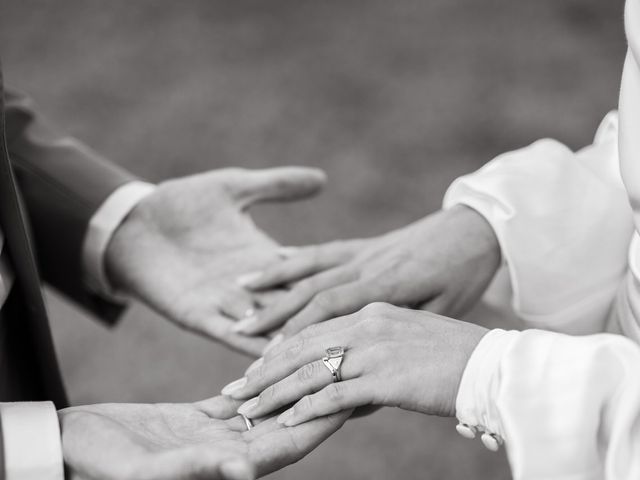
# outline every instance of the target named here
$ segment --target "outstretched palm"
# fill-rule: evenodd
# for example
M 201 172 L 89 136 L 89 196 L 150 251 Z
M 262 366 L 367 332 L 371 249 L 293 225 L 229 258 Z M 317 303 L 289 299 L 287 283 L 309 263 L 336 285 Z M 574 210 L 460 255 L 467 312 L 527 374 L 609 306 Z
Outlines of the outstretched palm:
M 224 169 L 165 182 L 139 204 L 117 230 L 107 250 L 107 271 L 115 285 L 134 295 L 179 325 L 218 340 L 245 352 L 259 354 L 266 343 L 263 338 L 252 338 L 230 331 L 235 319 L 241 318 L 260 301 L 235 284 L 235 279 L 241 274 L 255 270 L 277 259 L 277 243 L 256 227 L 246 210 L 256 202 L 292 200 L 307 197 L 317 192 L 324 183 L 324 175 L 316 169 L 286 167 L 265 170 Z
M 59 413 L 62 429 L 65 463 L 76 479 L 131 479 L 147 480 L 222 478 L 221 465 L 230 459 L 247 458 L 260 476 L 297 461 L 334 432 L 346 421 L 349 411 L 291 428 L 282 427 L 272 418 L 264 421 L 249 431 L 240 417 L 235 416 L 238 403 L 223 396 L 192 404 L 108 404 L 69 408 Z

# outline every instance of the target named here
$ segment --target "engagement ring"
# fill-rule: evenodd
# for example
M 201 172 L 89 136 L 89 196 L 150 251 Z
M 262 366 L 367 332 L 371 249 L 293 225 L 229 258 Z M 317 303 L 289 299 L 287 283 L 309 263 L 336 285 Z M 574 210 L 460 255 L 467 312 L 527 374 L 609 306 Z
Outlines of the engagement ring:
M 326 351 L 327 356 L 323 357 L 322 360 L 324 364 L 331 373 L 333 378 L 333 383 L 338 382 L 342 380 L 340 369 L 341 365 L 344 355 L 345 351 L 343 347 L 338 346 L 329 348 Z

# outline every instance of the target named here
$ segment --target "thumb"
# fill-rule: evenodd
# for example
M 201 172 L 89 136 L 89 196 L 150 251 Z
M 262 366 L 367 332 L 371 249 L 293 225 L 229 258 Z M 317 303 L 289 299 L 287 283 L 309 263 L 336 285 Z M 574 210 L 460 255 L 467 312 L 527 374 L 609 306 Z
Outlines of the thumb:
M 244 208 L 258 202 L 273 201 L 290 201 L 309 197 L 318 193 L 326 182 L 326 176 L 324 172 L 318 169 L 303 167 L 279 167 L 261 170 L 241 170 L 236 173 L 233 179 L 229 179 L 228 186 L 234 196 Z

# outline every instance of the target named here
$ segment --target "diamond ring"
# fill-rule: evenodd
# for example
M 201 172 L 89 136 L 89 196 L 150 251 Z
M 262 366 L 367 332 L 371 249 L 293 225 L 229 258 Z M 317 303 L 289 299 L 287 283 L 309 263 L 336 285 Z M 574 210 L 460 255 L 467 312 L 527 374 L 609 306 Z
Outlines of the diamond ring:
M 343 359 L 345 351 L 343 347 L 337 346 L 339 347 L 331 347 L 326 350 L 326 356 L 322 358 L 323 363 L 332 374 L 333 382 L 338 382 L 342 380 L 340 369 Z

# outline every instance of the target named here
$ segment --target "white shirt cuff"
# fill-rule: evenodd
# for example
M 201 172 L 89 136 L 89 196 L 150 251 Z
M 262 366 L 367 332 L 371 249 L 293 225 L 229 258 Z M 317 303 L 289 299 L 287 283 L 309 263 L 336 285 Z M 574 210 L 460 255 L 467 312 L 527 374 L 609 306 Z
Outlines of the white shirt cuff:
M 496 404 L 500 384 L 499 367 L 504 354 L 521 332 L 496 329 L 487 333 L 481 340 L 473 352 L 468 362 L 462 377 L 456 401 L 456 415 L 460 423 L 472 427 L 477 430 L 504 438 L 504 431 Z
M 0 418 L 4 448 L 4 458 L 5 480 L 64 480 L 64 468 L 59 423 L 56 409 L 52 402 L 21 402 L 19 403 L 0 403 Z
M 115 190 L 103 203 L 90 220 L 83 247 L 83 264 L 88 286 L 98 294 L 113 301 L 122 302 L 124 298 L 113 290 L 106 275 L 104 256 L 110 240 L 118 227 L 135 206 L 145 197 L 154 191 L 155 186 L 145 182 L 135 181 L 126 184 Z

